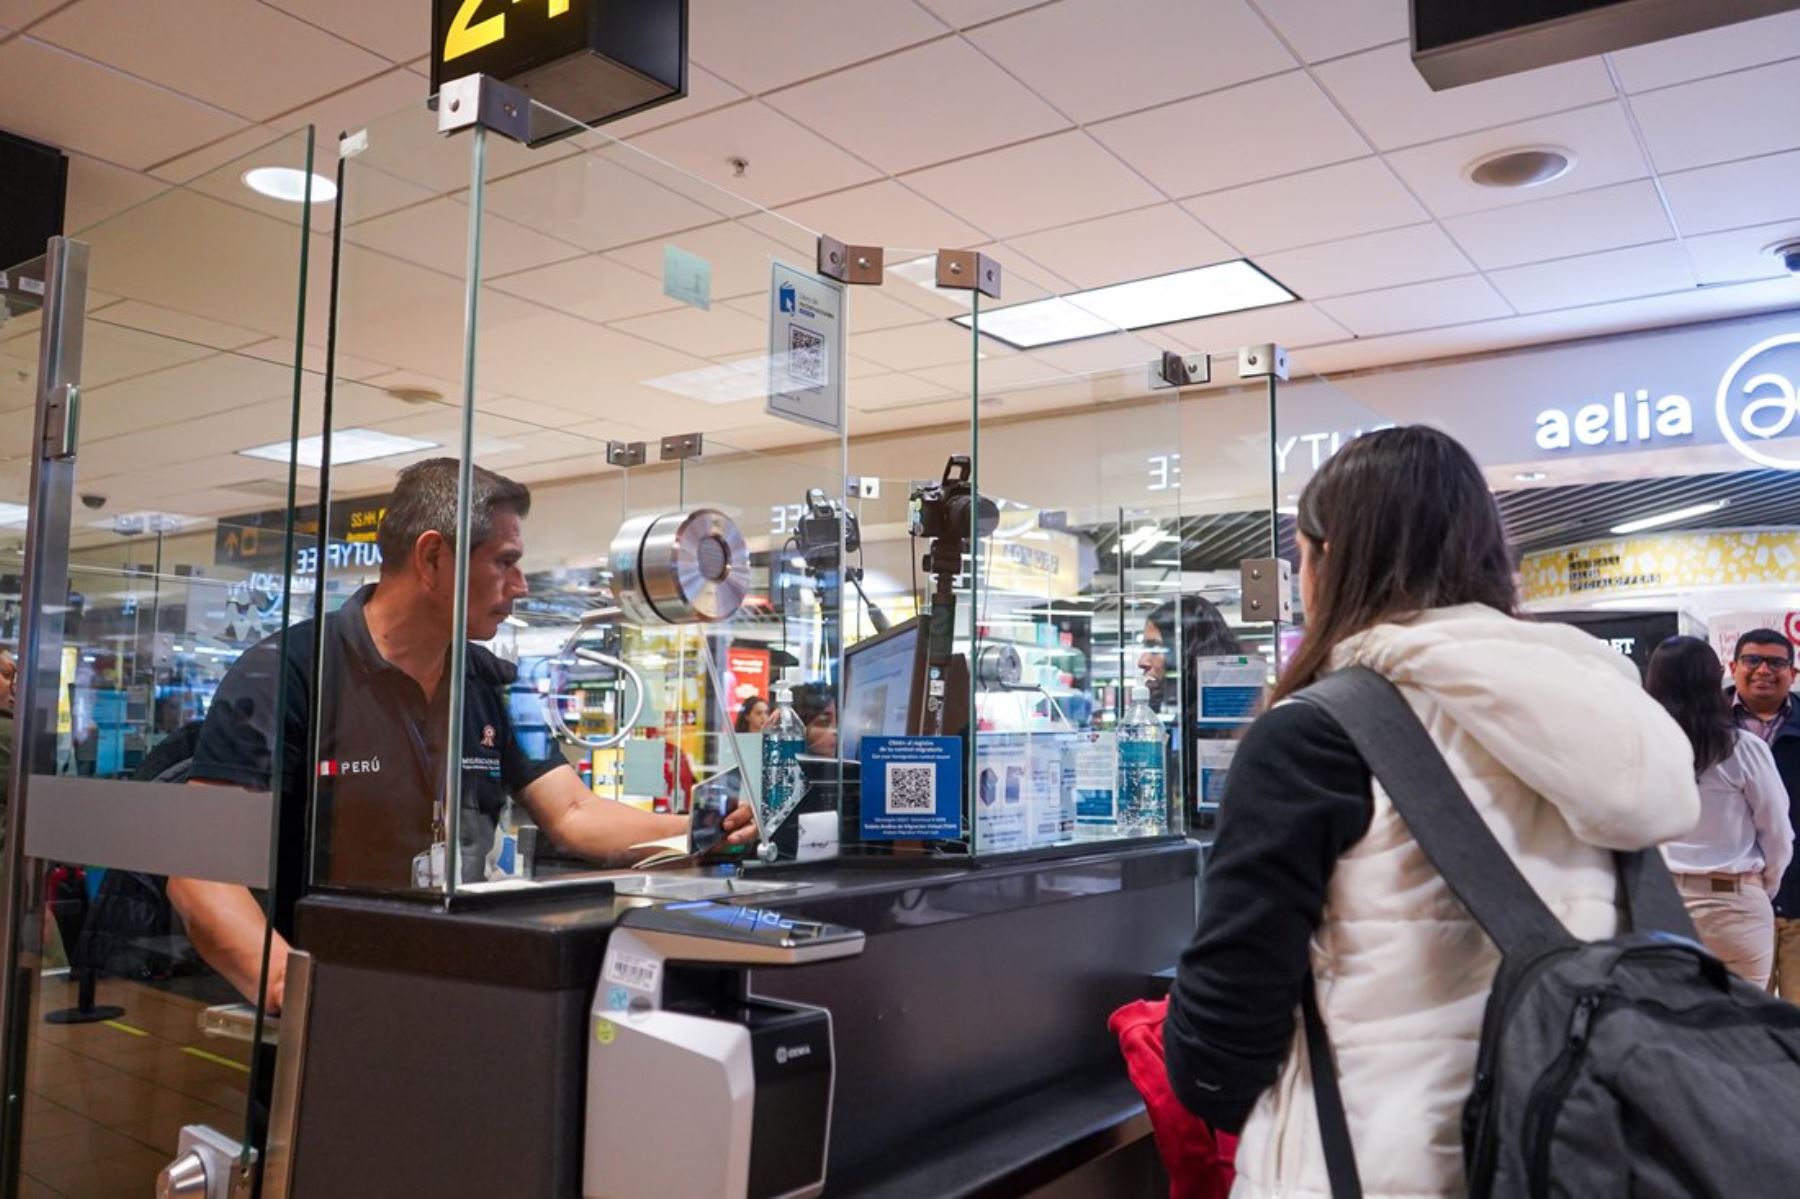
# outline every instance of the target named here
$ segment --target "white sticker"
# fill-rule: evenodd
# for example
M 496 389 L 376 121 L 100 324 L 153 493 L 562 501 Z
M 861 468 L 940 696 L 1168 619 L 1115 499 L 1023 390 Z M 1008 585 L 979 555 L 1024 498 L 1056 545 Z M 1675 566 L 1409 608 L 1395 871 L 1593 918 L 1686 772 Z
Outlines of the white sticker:
M 339 159 L 348 159 L 360 155 L 369 148 L 370 141 L 368 132 L 366 128 L 353 133 L 344 135 L 339 142 Z
M 621 952 L 616 952 L 608 956 L 606 968 L 606 980 L 640 991 L 654 992 L 659 982 L 661 963 L 657 960 Z

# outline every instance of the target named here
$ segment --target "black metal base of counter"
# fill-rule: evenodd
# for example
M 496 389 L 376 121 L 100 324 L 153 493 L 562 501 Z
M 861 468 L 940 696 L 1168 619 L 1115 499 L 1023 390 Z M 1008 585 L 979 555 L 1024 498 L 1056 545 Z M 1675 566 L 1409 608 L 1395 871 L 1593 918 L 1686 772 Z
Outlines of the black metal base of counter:
M 861 957 L 753 974 L 757 994 L 828 1007 L 833 1013 L 838 1073 L 827 1196 L 1023 1194 L 1149 1133 L 1104 1020 L 1115 1007 L 1146 994 L 1147 977 L 1172 964 L 1193 929 L 1198 856 L 1192 844 L 1171 840 L 1069 858 L 984 867 L 859 868 L 839 862 L 784 871 L 800 890 L 755 897 L 760 906 L 862 929 L 868 938 Z M 299 942 L 314 958 L 307 1047 L 294 1129 L 292 1199 L 401 1195 L 579 1197 L 588 1012 L 608 933 L 627 898 L 570 894 L 472 912 L 449 912 L 402 902 L 320 894 L 301 903 Z

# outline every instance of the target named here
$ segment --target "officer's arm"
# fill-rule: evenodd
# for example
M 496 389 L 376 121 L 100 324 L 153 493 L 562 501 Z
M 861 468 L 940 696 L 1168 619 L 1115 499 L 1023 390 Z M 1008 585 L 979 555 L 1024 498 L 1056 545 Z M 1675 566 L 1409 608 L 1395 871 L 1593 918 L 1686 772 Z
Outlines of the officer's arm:
M 185 923 L 188 938 L 204 961 L 250 1001 L 255 1003 L 261 971 L 262 948 L 267 921 L 262 909 L 246 886 L 187 878 L 170 877 L 166 895 Z M 283 1003 L 289 944 L 276 932 L 270 950 L 267 1006 L 270 1011 L 279 1012 Z
M 593 861 L 623 860 L 631 846 L 686 833 L 689 822 L 687 817 L 651 813 L 595 795 L 581 780 L 573 768 L 564 765 L 551 770 L 522 789 L 521 796 L 539 827 L 562 847 Z M 748 808 L 742 805 L 728 814 L 725 823 L 734 844 L 755 838 Z

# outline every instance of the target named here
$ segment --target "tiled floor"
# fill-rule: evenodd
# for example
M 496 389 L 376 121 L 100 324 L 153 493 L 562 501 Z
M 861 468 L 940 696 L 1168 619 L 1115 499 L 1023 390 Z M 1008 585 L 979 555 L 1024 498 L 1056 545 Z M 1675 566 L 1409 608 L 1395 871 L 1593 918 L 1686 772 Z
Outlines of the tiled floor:
M 186 1124 L 207 1123 L 237 1140 L 243 1137 L 250 1047 L 242 1043 L 202 1036 L 196 1024 L 202 1003 L 136 984 L 111 980 L 100 983 L 98 1003 L 123 1006 L 126 1012 L 115 1021 L 84 1025 L 56 1025 L 43 1022 L 40 1010 L 74 1005 L 74 987 L 60 977 L 42 980 L 29 1053 L 28 1094 L 22 1156 L 24 1199 L 145 1199 L 153 1193 L 156 1175 L 174 1156 L 180 1128 Z

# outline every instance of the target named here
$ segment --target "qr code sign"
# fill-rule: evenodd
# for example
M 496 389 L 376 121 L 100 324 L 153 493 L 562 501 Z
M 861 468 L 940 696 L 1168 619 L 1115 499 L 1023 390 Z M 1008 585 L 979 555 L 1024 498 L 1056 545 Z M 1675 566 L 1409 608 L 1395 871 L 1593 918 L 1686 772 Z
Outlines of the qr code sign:
M 936 763 L 909 763 L 891 762 L 886 764 L 886 785 L 885 810 L 888 815 L 923 813 L 934 813 L 936 808 Z
M 787 372 L 790 382 L 806 388 L 820 388 L 826 385 L 825 339 L 816 333 L 796 325 L 790 325 L 787 361 Z

